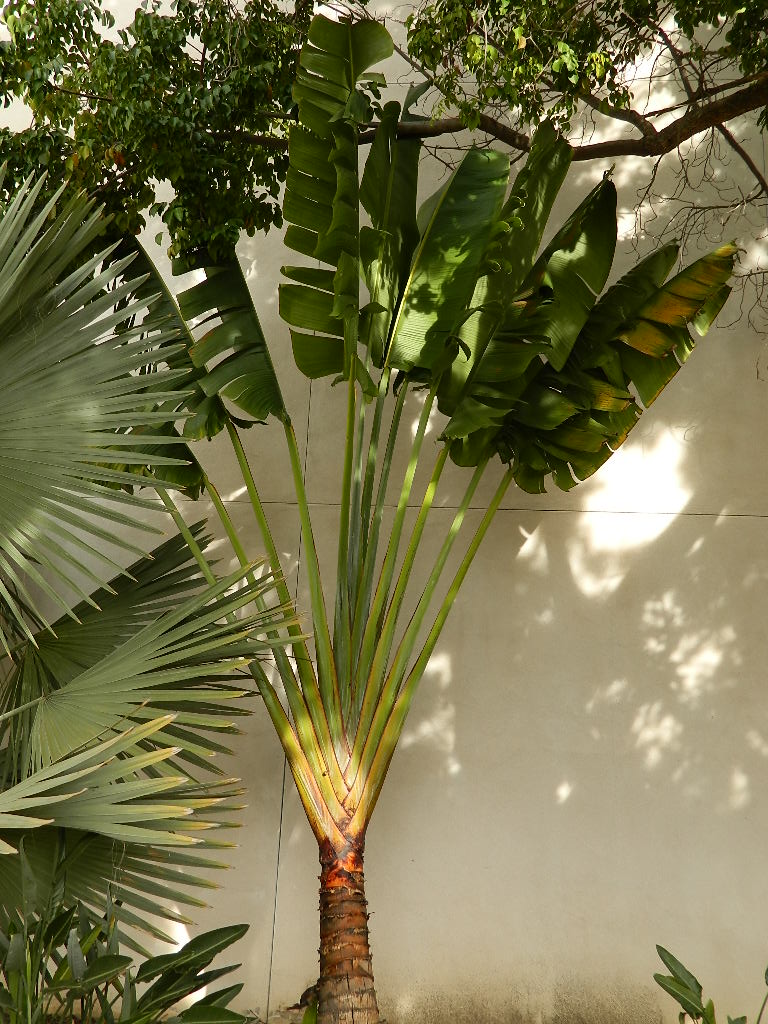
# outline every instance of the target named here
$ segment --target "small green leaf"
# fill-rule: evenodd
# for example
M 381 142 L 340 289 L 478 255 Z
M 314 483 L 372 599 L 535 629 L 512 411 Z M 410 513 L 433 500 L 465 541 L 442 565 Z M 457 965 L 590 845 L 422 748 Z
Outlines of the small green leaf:
M 8 973 L 21 971 L 24 969 L 26 958 L 26 948 L 23 935 L 17 932 L 11 938 L 8 951 L 5 960 L 5 968 Z
M 194 938 L 177 952 L 152 958 L 142 964 L 136 976 L 137 983 L 147 981 L 171 969 L 177 970 L 182 967 L 206 967 L 217 954 L 242 937 L 248 929 L 248 925 L 242 924 L 209 931 Z
M 225 1008 L 207 1005 L 196 1005 L 182 1012 L 179 1018 L 186 1024 L 244 1024 L 246 1018 L 240 1014 Z
M 99 957 L 89 965 L 81 981 L 81 987 L 86 990 L 93 988 L 116 977 L 132 965 L 132 958 L 124 955 L 109 954 Z
M 704 1007 L 699 997 L 685 985 L 673 977 L 654 973 L 654 980 L 679 1003 L 687 1014 L 697 1020 L 702 1018 L 704 1014 Z
M 74 980 L 79 982 L 84 976 L 86 969 L 86 962 L 80 944 L 76 927 L 70 930 L 67 942 L 67 962 L 72 976 Z
M 136 987 L 130 970 L 127 970 L 124 986 L 120 1021 L 128 1021 L 136 1010 Z
M 307 1007 L 303 1015 L 301 1024 L 317 1024 L 318 1006 L 317 1000 L 313 1000 Z
M 672 975 L 700 998 L 702 995 L 702 987 L 697 978 L 672 954 L 662 946 L 658 945 L 656 947 L 659 956 L 667 968 L 671 971 Z

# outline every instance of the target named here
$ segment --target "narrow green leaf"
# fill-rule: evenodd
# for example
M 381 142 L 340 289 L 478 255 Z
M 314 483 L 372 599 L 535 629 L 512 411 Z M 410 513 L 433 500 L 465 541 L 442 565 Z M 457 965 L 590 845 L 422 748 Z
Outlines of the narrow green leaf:
M 661 945 L 657 945 L 656 948 L 658 954 L 663 963 L 671 972 L 674 978 L 680 982 L 698 997 L 701 998 L 702 994 L 702 986 L 698 980 L 677 958 Z
M 244 936 L 248 929 L 248 925 L 242 924 L 210 930 L 189 941 L 177 952 L 154 957 L 144 962 L 140 967 L 136 976 L 136 983 L 146 982 L 171 970 L 177 970 L 183 967 L 199 970 L 209 965 L 216 955 Z
M 203 1005 L 199 1004 L 181 1012 L 180 1019 L 186 1024 L 244 1024 L 247 1018 L 240 1014 L 222 1007 Z
M 686 985 L 674 977 L 654 973 L 654 980 L 669 994 L 675 999 L 687 1014 L 697 1020 L 702 1018 L 704 1014 L 704 1007 L 699 996 Z

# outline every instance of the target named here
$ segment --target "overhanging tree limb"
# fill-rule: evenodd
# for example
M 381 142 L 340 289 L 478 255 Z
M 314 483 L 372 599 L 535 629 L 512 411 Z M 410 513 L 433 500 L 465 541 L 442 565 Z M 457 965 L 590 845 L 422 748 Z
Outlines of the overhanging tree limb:
M 667 154 L 698 134 L 768 105 L 768 70 L 757 77 L 745 88 L 689 110 L 685 114 L 654 134 L 647 134 L 640 138 L 617 138 L 573 148 L 573 161 L 579 161 L 626 156 L 654 157 Z M 446 117 L 428 121 L 401 122 L 398 126 L 398 138 L 431 138 L 464 130 L 465 126 L 459 117 Z M 529 152 L 531 143 L 531 137 L 506 125 L 487 114 L 480 114 L 478 126 L 485 133 L 519 151 Z M 372 142 L 376 125 L 359 136 L 361 144 Z

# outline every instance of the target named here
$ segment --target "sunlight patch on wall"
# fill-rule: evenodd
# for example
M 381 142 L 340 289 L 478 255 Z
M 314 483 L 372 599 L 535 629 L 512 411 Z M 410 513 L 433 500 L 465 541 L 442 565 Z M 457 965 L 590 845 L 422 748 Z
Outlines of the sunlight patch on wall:
M 226 502 L 231 502 L 245 499 L 247 495 L 247 488 L 244 484 L 243 486 L 237 486 L 231 491 L 227 493 L 226 497 L 222 498 Z
M 680 638 L 676 648 L 670 656 L 670 661 L 678 666 L 676 674 L 680 682 L 673 684 L 672 688 L 677 691 L 681 702 L 693 706 L 697 705 L 703 695 L 717 689 L 717 674 L 723 662 L 725 647 L 735 641 L 736 633 L 732 626 L 724 626 L 713 634 L 689 633 Z
M 277 308 L 278 300 L 278 292 L 271 275 L 267 269 L 263 268 L 260 259 L 249 254 L 246 258 L 241 257 L 241 267 L 244 263 L 243 269 L 246 282 L 252 295 L 258 296 L 259 310 L 263 311 L 267 308 Z M 249 240 L 241 238 L 241 243 Z
M 745 260 L 748 265 L 756 268 L 760 267 L 764 267 L 768 258 L 768 241 L 764 238 L 759 238 L 745 244 Z
M 449 753 L 453 751 L 456 737 L 455 724 L 456 713 L 454 704 L 441 701 L 439 705 L 428 718 L 423 719 L 408 730 L 404 732 L 399 745 L 405 749 L 418 743 L 428 743 L 443 753 Z
M 585 596 L 602 597 L 610 595 L 620 586 L 629 568 L 627 554 L 654 541 L 665 532 L 690 500 L 691 492 L 683 484 L 681 472 L 684 446 L 671 429 L 664 429 L 652 443 L 623 449 L 604 466 L 599 479 L 588 493 L 576 535 L 568 542 L 567 555 L 574 581 Z
M 617 220 L 617 237 L 619 241 L 635 238 L 637 233 L 637 225 L 636 216 L 634 210 L 622 211 L 618 213 Z
M 438 653 L 431 656 L 427 664 L 425 675 L 432 677 L 435 681 L 432 685 L 437 685 L 441 690 L 445 690 L 450 684 L 452 679 L 451 662 L 450 654 L 445 653 Z
M 768 741 L 757 729 L 750 729 L 746 735 L 747 742 L 751 749 L 764 758 L 768 758 Z
M 578 535 L 567 542 L 567 558 L 574 581 L 583 595 L 590 598 L 606 597 L 615 592 L 621 584 L 626 574 L 626 569 L 617 557 L 604 556 L 600 559 L 590 559 L 589 545 Z M 596 528 L 594 523 L 589 526 L 590 533 Z
M 657 63 L 664 53 L 662 46 L 657 43 L 636 61 L 631 88 L 633 99 L 633 106 L 637 106 L 641 111 L 651 109 L 660 109 L 672 106 L 679 101 L 679 96 L 671 86 L 659 81 Z M 654 119 L 654 124 L 657 130 L 674 121 L 678 114 L 674 109 Z M 674 18 L 670 15 L 661 23 L 668 33 L 675 28 Z M 649 82 L 653 82 L 653 89 L 649 89 Z
M 644 704 L 639 708 L 632 725 L 631 730 L 635 737 L 635 745 L 644 755 L 645 767 L 651 770 L 657 767 L 666 753 L 680 750 L 680 737 L 683 731 L 683 725 L 672 713 L 665 710 L 661 701 Z
M 573 791 L 573 785 L 565 779 L 557 788 L 555 792 L 557 803 L 560 805 L 564 804 L 569 798 Z
M 751 797 L 749 777 L 739 766 L 732 768 L 729 785 L 728 807 L 732 810 L 741 810 L 751 802 Z
M 528 532 L 524 527 L 519 526 L 519 531 L 524 540 L 517 554 L 517 559 L 526 562 L 531 571 L 539 575 L 546 575 L 549 567 L 549 560 L 546 542 L 540 527 L 536 527 L 532 532 Z
M 685 621 L 683 609 L 674 590 L 670 589 L 663 593 L 660 597 L 648 599 L 643 605 L 642 620 L 643 626 L 656 631 L 654 635 L 647 636 L 644 642 L 644 649 L 650 654 L 662 654 L 667 648 L 669 640 L 667 633 L 670 629 L 679 630 L 683 628 Z
M 421 414 L 426 398 L 426 394 L 422 394 L 417 396 L 419 403 L 418 415 L 414 417 L 410 425 L 411 438 L 414 439 L 416 435 Z M 436 402 L 430 411 L 425 432 L 425 437 L 429 435 L 433 430 L 435 421 L 438 415 L 439 415 Z
M 676 592 L 670 589 L 658 597 L 647 600 L 644 604 L 641 624 L 648 631 L 642 643 L 647 654 L 658 656 L 668 654 L 669 663 L 674 667 L 674 678 L 670 686 L 680 703 L 693 707 L 697 706 L 704 695 L 731 684 L 721 676 L 727 653 L 729 665 L 739 665 L 740 655 L 736 648 L 737 634 L 732 624 L 726 623 L 716 629 L 691 629 L 689 622 Z
M 644 532 L 638 533 L 618 523 L 614 533 L 595 538 L 595 544 L 599 549 L 635 547 L 655 538 L 670 524 L 665 518 L 678 514 L 690 500 L 691 491 L 683 485 L 681 470 L 686 450 L 686 442 L 672 428 L 661 428 L 654 440 L 624 447 L 606 463 L 586 497 L 585 511 L 596 512 L 607 510 L 626 513 L 665 513 L 656 531 L 651 533 L 648 523 L 641 524 Z
M 704 545 L 704 537 L 702 536 L 695 540 L 686 553 L 687 557 L 691 557 L 698 553 Z
M 534 619 L 539 626 L 548 626 L 552 624 L 555 618 L 554 609 L 550 606 L 534 614 Z
M 439 690 L 433 711 L 404 730 L 399 745 L 403 748 L 426 745 L 444 756 L 444 770 L 450 776 L 458 775 L 462 769 L 461 763 L 455 755 L 456 739 L 456 711 L 455 704 L 444 696 L 452 680 L 451 658 L 448 654 L 442 653 L 431 656 L 424 675 L 432 677 L 432 681 L 425 680 L 424 685 L 429 690 Z
M 614 706 L 618 704 L 628 696 L 630 689 L 627 679 L 622 678 L 615 680 L 603 687 L 599 687 L 595 692 L 586 705 L 586 709 L 588 713 L 592 713 L 599 709 L 600 706 Z

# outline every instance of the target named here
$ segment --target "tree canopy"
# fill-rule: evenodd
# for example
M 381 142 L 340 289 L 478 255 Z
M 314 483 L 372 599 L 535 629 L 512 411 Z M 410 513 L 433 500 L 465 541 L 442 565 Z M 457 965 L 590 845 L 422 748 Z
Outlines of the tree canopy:
M 713 243 L 737 236 L 745 247 L 764 235 L 768 188 L 760 136 L 765 127 L 768 104 L 768 5 L 762 0 L 632 0 L 598 4 L 592 0 L 490 0 L 480 4 L 464 0 L 422 0 L 407 20 L 407 59 L 433 86 L 429 133 L 439 137 L 463 127 L 477 128 L 521 153 L 529 151 L 535 126 L 547 117 L 574 146 L 573 161 L 647 159 L 632 170 L 636 189 L 634 234 L 640 246 L 674 240 Z M 753 286 L 742 293 L 742 310 L 765 313 L 766 270 L 754 248 L 742 261 L 737 277 Z
M 21 130 L 0 129 L 0 159 L 8 162 L 10 183 L 43 166 L 49 170 L 49 193 L 66 178 L 104 201 L 119 232 L 138 232 L 147 212 L 161 215 L 171 237 L 171 256 L 206 249 L 216 258 L 231 250 L 239 235 L 281 224 L 280 189 L 287 167 L 288 126 L 297 118 L 291 88 L 298 50 L 305 37 L 312 5 L 298 0 L 292 10 L 272 0 L 174 0 L 169 9 L 157 0 L 144 0 L 130 24 L 117 28 L 101 0 L 9 0 L 2 9 L 7 37 L 0 52 L 3 104 L 21 99 L 30 110 L 30 124 Z M 768 201 L 768 182 L 754 143 L 766 122 L 768 99 L 768 5 L 756 0 L 626 0 L 610 4 L 581 0 L 487 0 L 424 0 L 410 15 L 400 54 L 433 90 L 422 97 L 422 117 L 400 124 L 399 133 L 436 138 L 441 149 L 455 147 L 454 132 L 463 127 L 476 128 L 520 153 L 529 151 L 535 127 L 546 117 L 574 146 L 574 161 L 631 156 L 648 157 L 648 186 L 637 206 L 651 208 L 656 238 L 708 234 L 710 242 L 732 237 L 731 217 L 752 210 L 751 237 Z M 658 163 L 668 154 L 676 176 L 671 184 L 657 180 Z M 365 6 L 351 0 L 356 16 L 371 17 Z M 692 201 L 690 184 L 707 187 Z M 664 198 L 663 212 L 657 217 L 654 200 Z M 761 268 L 745 268 L 761 280 Z M 373 130 L 359 140 L 370 144 Z
M 31 110 L 31 123 L 21 131 L 0 131 L 0 159 L 9 163 L 8 185 L 46 167 L 51 191 L 66 178 L 105 202 L 119 232 L 136 232 L 144 225 L 143 210 L 162 215 L 177 252 L 204 247 L 216 252 L 231 249 L 242 231 L 251 233 L 282 222 L 278 196 L 287 165 L 284 127 L 289 114 L 296 54 L 306 29 L 306 15 L 269 0 L 238 4 L 233 0 L 175 0 L 171 13 L 163 12 L 159 0 L 145 0 L 128 26 L 116 28 L 113 15 L 97 0 L 10 0 L 2 10 L 8 37 L 0 52 L 0 77 L 4 105 L 21 98 Z M 158 188 L 166 180 L 174 194 Z
M 736 0 L 660 0 L 629 0 L 606 4 L 569 0 L 534 0 L 525 4 L 499 0 L 480 5 L 466 0 L 425 0 L 407 20 L 409 54 L 421 64 L 446 102 L 456 105 L 466 126 L 477 127 L 485 110 L 525 128 L 548 116 L 565 131 L 583 103 L 605 116 L 624 121 L 639 129 L 643 139 L 656 139 L 632 150 L 641 155 L 655 155 L 692 127 L 712 126 L 740 113 L 761 109 L 768 101 L 768 6 L 759 3 L 743 4 Z M 660 85 L 675 77 L 681 95 L 678 103 L 664 108 L 664 114 L 677 112 L 687 120 L 661 141 L 653 120 L 662 113 L 642 110 L 637 85 L 646 79 Z M 632 147 L 614 146 L 615 155 L 622 155 Z M 638 65 L 647 58 L 653 62 L 644 73 Z

